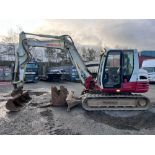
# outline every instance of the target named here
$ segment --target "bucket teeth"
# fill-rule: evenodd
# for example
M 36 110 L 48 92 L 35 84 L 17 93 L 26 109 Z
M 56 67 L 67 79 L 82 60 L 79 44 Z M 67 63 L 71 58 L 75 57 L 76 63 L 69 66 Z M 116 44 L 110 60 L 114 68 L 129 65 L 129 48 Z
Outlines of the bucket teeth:
M 10 111 L 19 111 L 24 107 L 25 107 L 26 102 L 30 100 L 31 99 L 27 91 L 25 91 L 21 94 L 20 92 L 20 94 L 16 94 L 13 98 L 9 99 L 6 104 L 6 109 Z

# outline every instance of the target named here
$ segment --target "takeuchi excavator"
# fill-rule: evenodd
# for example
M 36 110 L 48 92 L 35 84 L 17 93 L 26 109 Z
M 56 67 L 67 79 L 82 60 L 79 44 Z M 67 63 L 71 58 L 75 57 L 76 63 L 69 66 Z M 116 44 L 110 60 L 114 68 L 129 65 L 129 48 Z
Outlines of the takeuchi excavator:
M 93 77 L 88 70 L 76 48 L 72 39 L 69 35 L 53 36 L 55 35 L 46 35 L 29 33 L 21 32 L 19 35 L 19 45 L 16 51 L 15 56 L 15 60 L 14 77 L 12 82 L 14 89 L 11 94 L 12 98 L 6 104 L 6 108 L 11 111 L 18 111 L 23 106 L 22 102 L 26 100 L 30 99 L 28 92 L 23 89 L 26 64 L 30 61 L 32 57 L 30 52 L 32 47 L 47 47 L 55 49 L 59 49 L 63 52 L 68 53 L 73 64 L 75 65 L 82 83 L 85 87 L 85 89 L 82 93 L 82 106 L 85 110 L 89 111 L 104 110 L 147 110 L 150 106 L 150 100 L 146 97 L 140 94 L 147 92 L 149 90 L 149 86 L 147 73 L 145 70 L 139 69 L 139 64 L 138 51 L 135 49 L 109 49 L 101 56 L 99 68 L 97 78 L 93 80 Z M 39 40 L 34 38 L 39 38 Z

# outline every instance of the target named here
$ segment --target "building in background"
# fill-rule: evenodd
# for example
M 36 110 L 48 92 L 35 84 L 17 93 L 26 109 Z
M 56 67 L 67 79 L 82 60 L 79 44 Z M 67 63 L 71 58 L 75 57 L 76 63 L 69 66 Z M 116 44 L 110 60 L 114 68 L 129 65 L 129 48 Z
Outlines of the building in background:
M 4 66 L 0 66 L 0 82 L 5 81 L 11 81 L 12 79 L 12 74 L 11 67 Z
M 14 55 L 15 51 L 15 46 L 11 44 L 7 43 L 6 44 L 4 43 L 0 43 L 0 61 L 14 61 L 15 59 Z

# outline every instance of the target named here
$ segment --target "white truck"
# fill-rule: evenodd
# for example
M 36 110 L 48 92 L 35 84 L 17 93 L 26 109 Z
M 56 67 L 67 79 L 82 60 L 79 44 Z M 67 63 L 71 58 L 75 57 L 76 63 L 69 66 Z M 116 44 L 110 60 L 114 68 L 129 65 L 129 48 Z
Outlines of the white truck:
M 142 69 L 145 69 L 148 73 L 148 78 L 149 82 L 155 82 L 155 59 L 151 59 L 147 60 L 144 60 L 142 64 Z

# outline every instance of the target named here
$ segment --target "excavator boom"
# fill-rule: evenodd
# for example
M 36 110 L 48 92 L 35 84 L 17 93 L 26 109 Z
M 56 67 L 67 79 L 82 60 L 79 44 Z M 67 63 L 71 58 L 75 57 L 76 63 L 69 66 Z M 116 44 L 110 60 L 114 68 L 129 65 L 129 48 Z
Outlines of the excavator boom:
M 20 110 L 19 107 L 22 107 L 22 102 L 26 100 L 31 99 L 30 98 L 27 92 L 23 91 L 25 72 L 26 66 L 27 64 L 32 58 L 30 51 L 32 47 L 45 47 L 62 50 L 68 53 L 73 64 L 75 65 L 82 83 L 84 85 L 86 84 L 87 89 L 89 87 L 88 82 L 91 82 L 92 78 L 91 74 L 88 71 L 80 55 L 77 50 L 71 37 L 67 35 L 58 36 L 48 35 L 37 34 L 21 32 L 19 35 L 19 45 L 17 50 L 15 54 L 15 64 L 13 82 L 14 89 L 12 93 L 11 92 L 13 99 L 9 100 L 6 105 L 7 109 L 11 111 L 16 111 Z M 31 37 L 33 36 L 38 37 L 42 39 L 35 39 Z M 18 105 L 20 104 L 21 106 Z
M 82 59 L 77 50 L 71 37 L 67 35 L 58 36 L 46 35 L 37 34 L 27 33 L 22 32 L 19 36 L 19 46 L 16 52 L 15 71 L 14 71 L 16 74 L 14 74 L 14 79 L 13 83 L 16 84 L 21 83 L 19 82 L 24 82 L 25 69 L 26 65 L 29 61 L 31 58 L 30 47 L 46 47 L 63 50 L 64 51 L 68 53 L 70 57 L 72 62 L 76 67 L 79 74 L 81 80 L 83 84 L 85 84 L 85 80 L 90 77 L 91 77 L 91 75 L 88 71 Z M 39 40 L 31 38 L 27 38 L 27 36 L 35 36 L 48 39 L 49 40 Z M 20 74 L 17 74 L 18 72 Z M 19 81 L 16 80 L 19 79 Z

